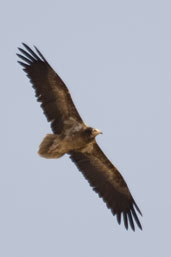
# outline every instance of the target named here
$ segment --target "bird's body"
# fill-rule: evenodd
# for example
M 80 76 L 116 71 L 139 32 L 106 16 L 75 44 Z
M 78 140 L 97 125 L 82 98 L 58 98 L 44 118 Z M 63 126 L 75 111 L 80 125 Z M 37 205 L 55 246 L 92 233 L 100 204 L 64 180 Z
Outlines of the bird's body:
M 90 127 L 85 124 L 79 114 L 73 102 L 67 87 L 58 75 L 57 75 L 37 48 L 36 48 L 37 54 L 25 44 L 23 44 L 26 50 L 19 48 L 19 49 L 22 54 L 16 54 L 23 60 L 18 62 L 23 66 L 24 70 L 31 81 L 35 90 L 38 101 L 41 102 L 41 106 L 48 120 L 51 124 L 53 134 L 46 135 L 39 147 L 39 155 L 46 158 L 58 158 L 68 153 L 71 159 L 89 182 L 89 183 L 98 194 L 105 201 L 107 206 L 117 218 L 118 223 L 121 224 L 121 217 L 123 217 L 124 224 L 127 230 L 129 225 L 134 231 L 135 229 L 134 221 L 141 230 L 142 228 L 136 212 L 141 213 L 131 194 L 127 185 L 123 178 L 117 169 L 109 160 L 102 151 L 96 142 L 95 137 L 102 132 L 101 131 Z
M 64 131 L 64 132 L 59 135 L 54 134 L 50 134 L 46 135 L 46 136 L 40 145 L 38 154 L 45 158 L 58 158 L 62 156 L 67 153 L 69 153 L 75 151 L 84 151 L 85 148 L 88 147 L 94 143 L 95 143 L 95 137 L 96 135 L 101 133 L 99 130 L 88 127 L 84 124 L 81 125 L 83 126 L 74 127 Z M 66 131 L 67 131 L 66 135 L 65 132 Z

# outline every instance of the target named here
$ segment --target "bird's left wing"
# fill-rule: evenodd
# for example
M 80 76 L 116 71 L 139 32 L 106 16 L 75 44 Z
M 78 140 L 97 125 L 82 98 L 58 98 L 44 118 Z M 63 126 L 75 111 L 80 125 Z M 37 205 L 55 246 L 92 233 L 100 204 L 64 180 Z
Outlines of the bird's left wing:
M 65 126 L 71 126 L 84 123 L 83 122 L 73 102 L 70 94 L 68 89 L 65 84 L 55 71 L 52 68 L 37 48 L 35 47 L 36 52 L 31 49 L 30 47 L 23 43 L 24 48 L 18 48 L 21 54 L 17 54 L 20 59 L 19 63 L 23 66 L 24 70 L 32 83 L 35 90 L 36 96 L 39 102 L 41 102 L 41 106 L 48 120 L 51 124 L 52 129 L 54 133 L 59 134 L 65 130 Z
M 89 145 L 85 148 L 79 151 L 74 151 L 69 154 L 71 159 L 89 182 L 89 183 L 98 194 L 102 197 L 108 208 L 110 208 L 113 214 L 116 215 L 118 223 L 121 224 L 121 216 L 123 216 L 124 226 L 128 229 L 129 224 L 134 231 L 135 229 L 134 222 L 136 222 L 139 228 L 142 229 L 142 227 L 137 215 L 135 211 L 138 211 L 140 215 L 141 213 L 130 192 L 126 183 L 121 175 L 117 169 L 112 164 L 107 158 L 102 151 L 95 141 Z

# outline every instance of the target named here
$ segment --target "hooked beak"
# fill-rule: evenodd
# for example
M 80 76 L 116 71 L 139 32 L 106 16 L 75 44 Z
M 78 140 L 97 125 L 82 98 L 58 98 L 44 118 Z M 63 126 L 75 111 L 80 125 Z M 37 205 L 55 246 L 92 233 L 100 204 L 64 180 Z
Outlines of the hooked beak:
M 102 131 L 101 131 L 98 129 L 94 129 L 94 131 L 93 131 L 95 136 L 100 135 L 98 134 L 103 134 Z

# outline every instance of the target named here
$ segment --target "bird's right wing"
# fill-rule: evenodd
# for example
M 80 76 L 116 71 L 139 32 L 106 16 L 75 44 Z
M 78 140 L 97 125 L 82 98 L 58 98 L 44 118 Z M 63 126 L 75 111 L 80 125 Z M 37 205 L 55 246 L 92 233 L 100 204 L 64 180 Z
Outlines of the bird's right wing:
M 59 134 L 63 131 L 65 124 L 69 126 L 77 125 L 83 122 L 73 102 L 69 91 L 64 83 L 54 70 L 51 67 L 43 56 L 35 46 L 37 53 L 33 51 L 30 47 L 23 43 L 25 49 L 19 48 L 19 51 L 23 54 L 17 54 L 22 61 L 18 61 L 23 67 L 27 75 L 30 79 L 36 92 L 36 96 L 42 107 L 47 118 L 51 122 L 51 126 L 54 133 Z
M 139 228 L 142 229 L 140 222 L 136 213 L 137 210 L 141 215 L 141 213 L 130 192 L 126 183 L 123 178 L 119 172 L 106 157 L 95 141 L 94 143 L 79 151 L 71 151 L 70 156 L 71 160 L 75 163 L 78 168 L 83 174 L 95 191 L 102 197 L 108 208 L 110 208 L 113 214 L 117 216 L 117 220 L 120 225 L 121 219 L 121 215 L 123 215 L 123 219 L 126 229 L 128 229 L 129 224 L 133 230 L 135 229 L 134 222 L 136 222 Z

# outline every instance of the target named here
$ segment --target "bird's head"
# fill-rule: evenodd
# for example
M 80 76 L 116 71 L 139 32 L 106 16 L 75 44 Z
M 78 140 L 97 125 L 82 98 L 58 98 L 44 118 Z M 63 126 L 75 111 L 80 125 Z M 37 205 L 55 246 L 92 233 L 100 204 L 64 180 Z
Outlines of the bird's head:
M 103 132 L 98 129 L 93 128 L 92 131 L 92 135 L 95 137 L 100 134 L 103 134 L 101 133 Z
M 85 130 L 86 136 L 88 136 L 90 138 L 94 138 L 98 135 L 103 133 L 98 129 L 93 128 L 89 127 Z

